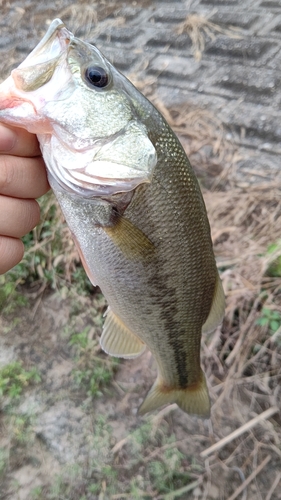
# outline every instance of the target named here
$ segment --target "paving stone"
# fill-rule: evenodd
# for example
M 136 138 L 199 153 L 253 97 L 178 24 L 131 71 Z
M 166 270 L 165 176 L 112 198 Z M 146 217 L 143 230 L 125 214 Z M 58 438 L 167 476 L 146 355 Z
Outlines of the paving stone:
M 281 140 L 280 126 L 281 122 L 281 0 L 271 0 L 195 0 L 143 0 L 131 2 L 120 0 L 104 19 L 104 2 L 96 3 L 101 15 L 100 27 L 105 23 L 106 29 L 98 36 L 89 37 L 116 66 L 128 75 L 134 73 L 138 80 L 145 80 L 150 74 L 155 76 L 159 94 L 164 103 L 168 106 L 190 103 L 194 106 L 210 110 L 219 117 L 231 136 L 246 158 L 240 165 L 241 175 L 251 168 L 250 161 L 253 154 L 258 165 L 272 171 L 274 176 L 281 172 L 279 155 Z M 3 77 L 29 53 L 43 34 L 44 27 L 36 22 L 37 16 L 42 17 L 42 8 L 49 20 L 57 15 L 56 6 L 39 3 L 34 12 L 34 0 L 25 0 L 24 8 L 33 18 L 32 30 L 20 18 L 17 25 L 17 17 L 24 4 L 19 0 L 14 0 L 11 6 L 4 6 L 1 20 L 0 53 L 5 54 L 11 50 L 11 58 L 2 65 Z M 212 39 L 205 34 L 206 46 L 200 61 L 194 59 L 191 41 L 188 34 L 177 35 L 175 27 L 191 13 L 203 16 L 222 27 L 234 26 L 240 29 L 240 38 L 232 38 L 223 33 Z M 108 21 L 121 16 L 125 19 L 125 26 L 108 27 Z M 6 36 L 6 26 L 15 23 L 14 37 Z M 70 0 L 59 0 L 59 9 L 70 6 Z M 81 34 L 86 33 L 82 25 Z M 254 156 L 258 150 L 258 159 Z
M 201 68 L 202 71 L 202 66 L 199 61 L 197 61 L 193 58 L 186 58 L 178 56 L 158 55 L 152 62 L 149 68 L 149 72 L 154 73 L 161 74 L 161 76 L 173 77 L 177 77 L 179 76 L 184 78 L 192 76 Z
M 190 13 L 191 12 L 187 9 L 178 9 L 172 8 L 174 9 L 163 9 L 160 11 L 158 11 L 153 14 L 153 18 L 156 22 L 175 23 L 179 23 L 183 21 Z
M 250 103 L 240 102 L 236 105 L 234 104 L 232 109 L 229 108 L 228 113 L 225 113 L 224 118 L 225 124 L 237 131 L 240 131 L 240 138 L 241 144 L 260 148 L 262 150 L 265 144 L 267 144 L 267 148 L 277 152 L 281 152 L 281 128 L 280 113 L 273 113 L 270 108 L 266 108 L 260 105 L 253 108 Z
M 163 3 L 171 3 L 171 0 L 158 0 L 158 1 L 160 4 Z M 182 0 L 173 0 L 173 3 L 181 3 Z
M 135 20 L 138 15 L 144 10 L 140 7 L 125 6 L 118 11 L 118 16 L 124 17 L 127 21 Z M 116 12 L 114 11 L 115 12 L 108 16 L 108 18 L 112 18 L 116 17 Z
M 147 41 L 147 45 L 157 47 L 164 47 L 166 52 L 166 47 L 168 44 L 170 48 L 181 49 L 185 49 L 191 46 L 191 41 L 189 36 L 186 34 L 177 35 L 173 30 L 166 29 L 168 30 L 160 30 L 152 34 L 152 35 Z
M 138 58 L 138 55 L 133 52 L 126 49 L 122 49 L 106 45 L 100 45 L 97 41 L 96 43 L 98 47 L 104 54 L 108 58 L 111 63 L 121 70 L 127 69 L 129 70 L 131 68 Z
M 263 103 L 267 104 L 275 99 L 277 90 L 280 86 L 281 80 L 281 72 L 268 69 L 265 73 L 264 68 L 247 67 L 240 65 L 233 65 L 219 68 L 214 74 L 212 84 L 218 87 L 216 92 L 221 92 L 231 98 L 242 98 L 252 102 Z M 211 90 L 210 86 L 210 82 L 208 82 L 209 91 Z
M 237 0 L 201 0 L 201 4 L 219 5 L 227 5 L 227 6 L 236 4 L 237 6 Z
M 214 13 L 209 19 L 213 22 L 225 26 L 233 26 L 245 29 L 249 29 L 259 18 L 258 13 L 255 13 L 239 11 L 232 12 L 226 11 L 222 12 L 221 10 Z
M 276 1 L 267 0 L 269 1 L 264 1 L 260 3 L 260 7 L 272 8 L 275 9 L 275 8 L 281 10 L 281 6 L 280 1 L 276 0 Z
M 274 44 L 272 42 L 268 41 L 259 40 L 255 38 L 243 38 L 239 39 L 231 38 L 223 35 L 219 35 L 214 41 L 207 42 L 206 47 L 206 54 L 213 55 L 219 55 L 224 56 L 229 58 L 242 59 L 244 60 L 251 59 L 255 61 L 268 52 L 272 48 Z
M 107 29 L 107 31 L 106 32 L 102 32 L 98 37 L 98 39 L 105 39 L 109 40 L 113 42 L 118 41 L 118 42 L 127 43 L 133 40 L 134 40 L 142 34 L 142 30 L 138 30 L 140 29 L 134 27 L 132 28 L 125 27 L 123 28 L 115 28 Z

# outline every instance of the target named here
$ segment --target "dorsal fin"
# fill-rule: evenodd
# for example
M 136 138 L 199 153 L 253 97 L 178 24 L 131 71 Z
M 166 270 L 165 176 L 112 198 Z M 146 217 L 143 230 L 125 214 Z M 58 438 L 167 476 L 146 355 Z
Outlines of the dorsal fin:
M 202 327 L 202 333 L 209 333 L 215 330 L 218 325 L 222 322 L 224 316 L 225 308 L 225 298 L 223 289 L 220 277 L 217 274 L 216 286 L 212 304 L 209 314 L 207 319 Z

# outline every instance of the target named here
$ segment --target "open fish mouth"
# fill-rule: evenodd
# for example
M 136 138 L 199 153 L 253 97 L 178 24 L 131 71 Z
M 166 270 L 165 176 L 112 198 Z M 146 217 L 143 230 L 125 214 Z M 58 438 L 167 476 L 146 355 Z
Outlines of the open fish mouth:
M 19 67 L 13 70 L 11 74 L 18 89 L 23 91 L 30 92 L 39 88 L 50 80 L 59 61 L 67 51 L 70 41 L 75 37 L 71 32 L 67 30 L 63 22 L 59 19 L 55 19 L 51 24 L 48 30 L 43 38 L 35 48 L 19 66 Z
M 42 40 L 11 75 L 0 87 L 0 120 L 13 125 L 22 126 L 38 136 L 49 174 L 63 190 L 88 197 L 102 196 L 134 190 L 139 184 L 150 182 L 157 162 L 156 150 L 149 138 L 146 126 L 138 119 L 126 93 L 118 88 L 118 82 L 114 82 L 114 69 L 95 47 L 78 39 L 68 30 L 60 19 L 54 19 Z M 86 80 L 85 75 L 89 67 L 104 71 L 109 83 L 105 88 L 92 88 Z M 98 125 L 101 120 L 104 125 L 103 129 Z

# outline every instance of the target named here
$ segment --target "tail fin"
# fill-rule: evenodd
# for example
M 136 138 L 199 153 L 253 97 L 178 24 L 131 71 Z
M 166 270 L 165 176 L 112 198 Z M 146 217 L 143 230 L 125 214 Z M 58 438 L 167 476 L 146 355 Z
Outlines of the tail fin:
M 205 376 L 201 369 L 201 376 L 199 381 L 195 384 L 184 389 L 178 389 L 168 388 L 164 386 L 161 383 L 158 378 L 148 393 L 144 401 L 137 412 L 141 415 L 151 411 L 155 410 L 164 405 L 173 403 L 177 403 L 180 408 L 187 413 L 196 415 L 201 417 L 208 418 L 210 415 L 210 401 Z

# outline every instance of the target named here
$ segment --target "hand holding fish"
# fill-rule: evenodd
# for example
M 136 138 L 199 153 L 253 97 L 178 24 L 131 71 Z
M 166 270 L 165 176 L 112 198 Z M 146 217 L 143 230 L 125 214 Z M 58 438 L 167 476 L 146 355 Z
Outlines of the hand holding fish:
M 39 222 L 40 216 L 40 212 L 38 204 L 34 199 L 46 193 L 49 188 L 44 164 L 36 136 L 23 129 L 6 127 L 0 123 L 0 257 L 0 274 L 4 273 L 14 266 L 22 259 L 24 251 L 24 247 L 20 238 L 34 227 Z

